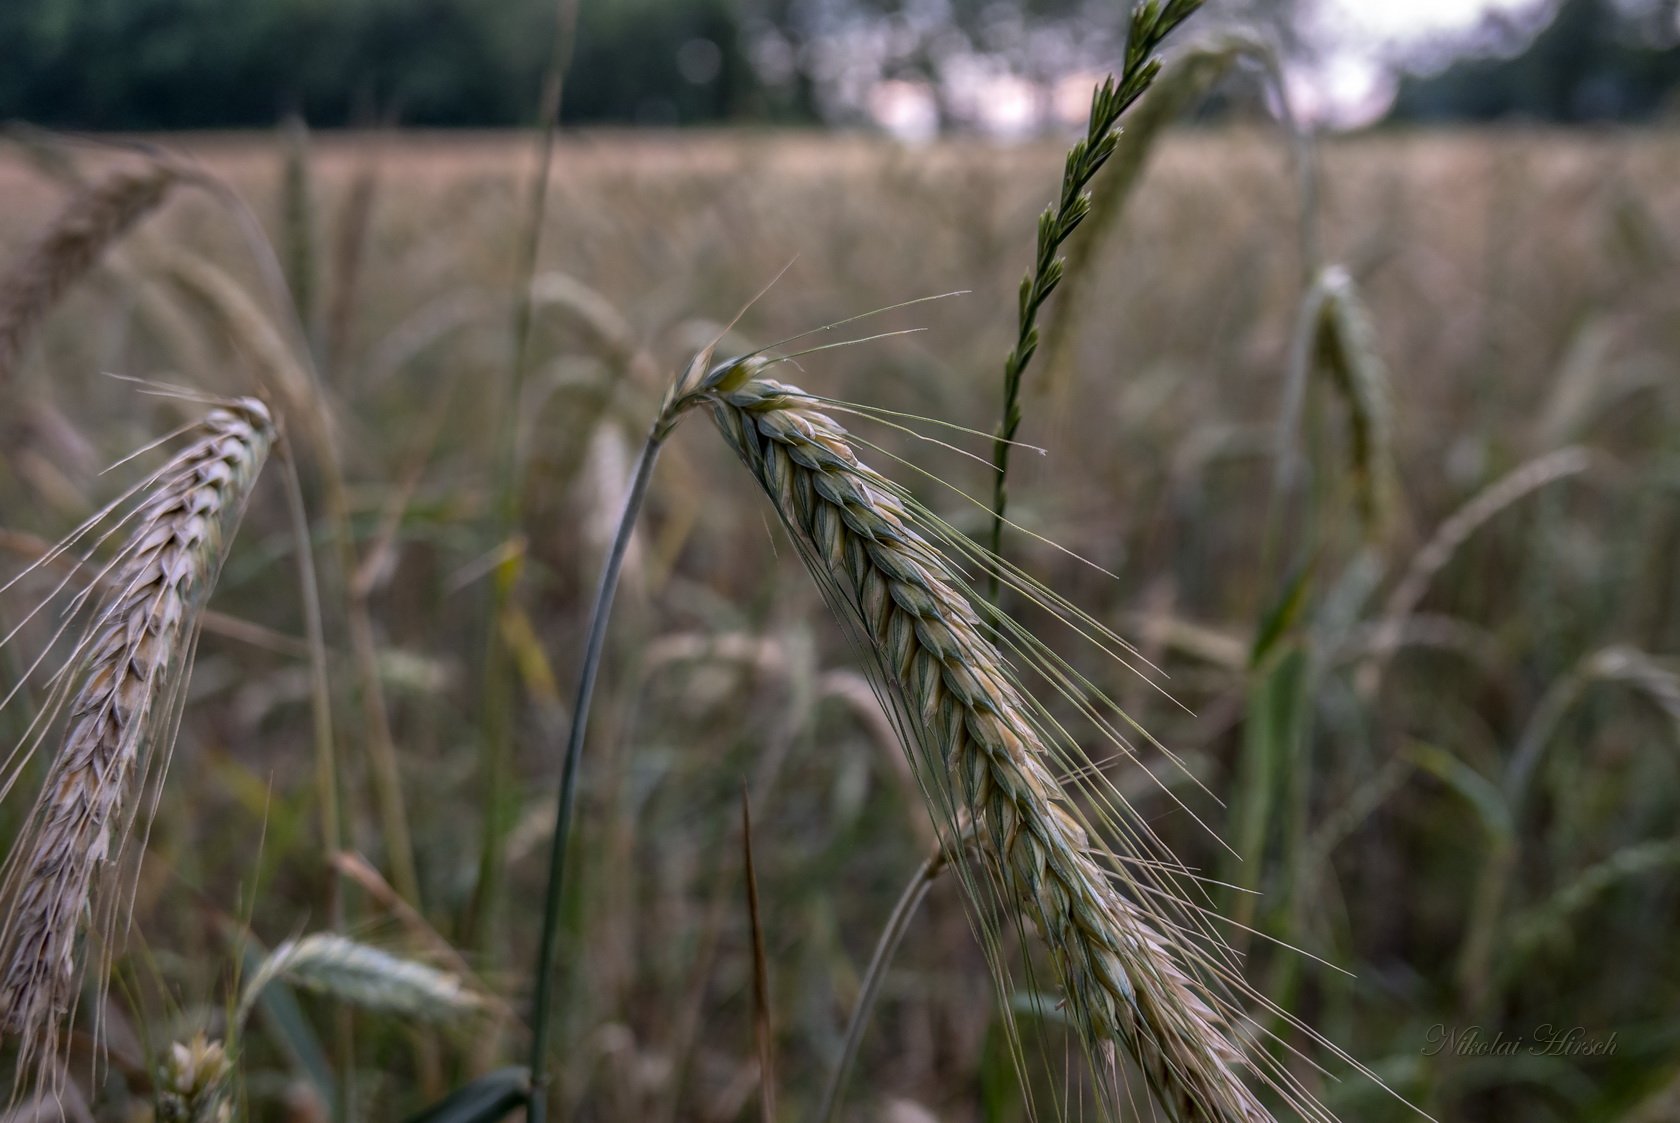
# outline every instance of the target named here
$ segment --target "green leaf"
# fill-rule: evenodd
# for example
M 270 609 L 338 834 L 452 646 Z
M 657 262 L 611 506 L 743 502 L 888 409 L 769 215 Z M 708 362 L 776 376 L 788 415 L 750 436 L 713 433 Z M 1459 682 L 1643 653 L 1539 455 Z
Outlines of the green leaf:
M 1278 598 L 1265 614 L 1256 635 L 1250 658 L 1250 668 L 1259 668 L 1271 653 L 1288 634 L 1300 618 L 1306 604 L 1316 559 L 1309 559 L 1286 582 Z
M 296 1068 L 306 1074 L 322 1104 L 337 1103 L 336 1082 L 325 1053 L 291 989 L 282 983 L 264 989 L 254 1002 L 254 1008 L 261 1013 L 263 1022 L 272 1037 Z M 244 943 L 243 956 L 245 971 L 249 974 L 259 971 L 268 953 L 266 948 L 247 935 Z

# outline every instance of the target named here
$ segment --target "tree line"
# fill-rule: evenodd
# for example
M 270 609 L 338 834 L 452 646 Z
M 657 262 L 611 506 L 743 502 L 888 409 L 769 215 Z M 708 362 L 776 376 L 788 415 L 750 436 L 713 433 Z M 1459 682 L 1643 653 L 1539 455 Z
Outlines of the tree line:
M 71 129 L 126 130 L 261 126 L 293 113 L 320 127 L 386 122 L 428 126 L 505 126 L 531 120 L 555 39 L 556 0 L 0 0 L 0 117 Z M 1071 49 L 1091 64 L 1116 50 L 1126 5 L 1119 0 L 946 0 L 934 5 L 903 0 L 579 0 L 562 113 L 567 122 L 681 125 L 735 122 L 805 123 L 840 120 L 856 110 L 856 89 L 874 77 L 938 77 L 953 62 L 983 56 L 1021 74 L 1043 73 Z M 1437 73 L 1404 78 L 1392 115 L 1397 120 L 1494 119 L 1515 116 L 1544 120 L 1647 119 L 1665 111 L 1680 80 L 1677 0 L 1561 0 L 1550 23 L 1522 49 L 1500 57 L 1466 59 Z M 1268 11 L 1287 45 L 1295 0 L 1246 0 Z

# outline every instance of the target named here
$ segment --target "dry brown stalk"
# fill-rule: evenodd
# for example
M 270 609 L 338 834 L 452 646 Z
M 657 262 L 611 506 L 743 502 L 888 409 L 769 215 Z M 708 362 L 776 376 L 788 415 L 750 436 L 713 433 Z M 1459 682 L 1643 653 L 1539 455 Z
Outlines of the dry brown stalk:
M 111 588 L 99 601 L 86 633 L 69 657 L 74 677 L 60 680 L 59 702 L 71 691 L 62 746 L 0 880 L 0 1031 L 19 1038 L 19 1078 L 33 1059 L 43 1080 L 58 1072 L 59 1028 L 76 1003 L 76 943 L 90 922 L 113 927 L 126 909 L 116 877 L 147 787 L 162 782 L 204 609 L 254 481 L 275 437 L 269 412 L 260 401 L 243 399 L 212 411 L 191 431 L 194 439 L 149 481 L 144 498 L 125 521 L 133 528 L 108 570 Z
M 10 381 L 22 361 L 34 332 L 66 291 L 90 270 L 104 252 L 140 219 L 160 205 L 184 174 L 181 166 L 165 161 L 153 161 L 143 166 L 117 170 L 98 183 L 77 193 L 35 242 L 0 277 L 0 387 Z
M 803 392 L 765 377 L 763 358 L 704 367 L 698 362 L 671 392 L 656 437 L 689 405 L 710 404 L 721 431 L 765 489 L 819 583 L 869 647 L 881 677 L 929 771 L 928 798 L 944 830 L 970 815 L 989 875 L 1003 898 L 1037 926 L 1052 951 L 1071 1017 L 1097 1056 L 1115 1042 L 1131 1055 L 1170 1120 L 1251 1122 L 1271 1118 L 1239 1073 L 1260 1070 L 1238 1039 L 1234 1012 L 1204 975 L 1205 957 L 1187 943 L 1171 913 L 1161 909 L 1155 888 L 1100 856 L 1053 772 L 1060 750 L 1047 743 L 1045 726 L 995 643 L 966 585 L 941 549 L 924 534 L 902 491 L 860 461 L 846 432 Z

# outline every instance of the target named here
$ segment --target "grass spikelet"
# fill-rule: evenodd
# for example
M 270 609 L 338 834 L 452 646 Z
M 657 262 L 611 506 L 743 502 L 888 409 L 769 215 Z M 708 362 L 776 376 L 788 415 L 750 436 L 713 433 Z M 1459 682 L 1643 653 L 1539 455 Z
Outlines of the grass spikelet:
M 233 1064 L 222 1043 L 209 1041 L 202 1032 L 189 1041 L 172 1043 L 160 1070 L 156 1091 L 155 1118 L 158 1123 L 229 1123 L 233 1117 L 232 1082 Z
M 110 938 L 126 908 L 115 874 L 139 816 L 140 794 L 163 781 L 203 611 L 254 483 L 275 436 L 269 413 L 258 400 L 244 399 L 214 410 L 190 431 L 194 439 L 144 485 L 144 496 L 117 524 L 132 525 L 126 542 L 103 573 L 109 586 L 55 684 L 48 715 L 67 705 L 69 717 L 62 745 L 6 866 L 0 892 L 0 1028 L 19 1039 L 19 1072 L 37 1058 L 41 1074 L 58 1072 L 59 1026 L 74 1009 L 77 985 L 76 944 L 90 922 Z M 24 741 L 2 764 L 0 798 L 8 792 L 47 730 L 39 720 Z M 82 592 L 71 604 L 72 614 L 90 594 Z
M 105 251 L 137 222 L 160 205 L 184 173 L 177 164 L 155 160 L 141 167 L 117 170 L 93 186 L 77 193 L 33 244 L 24 250 L 0 278 L 0 385 L 5 385 L 15 374 L 35 332 L 63 295 L 92 268 Z
M 803 392 L 765 377 L 766 359 L 723 362 L 702 376 L 697 366 L 674 388 L 665 415 L 668 420 L 688 404 L 709 403 L 720 429 L 767 493 L 824 592 L 873 657 L 884 694 L 896 710 L 907 746 L 921 754 L 926 796 L 944 832 L 970 820 L 996 900 L 993 905 L 972 875 L 964 879 L 986 926 L 999 903 L 1035 924 L 1052 951 L 1072 1022 L 1096 1058 L 1118 1044 L 1142 1072 L 1166 1117 L 1180 1123 L 1271 1119 L 1240 1074 L 1264 1063 L 1248 1056 L 1221 986 L 1205 980 L 1206 957 L 1181 934 L 1186 922 L 1161 903 L 1164 887 L 1121 857 L 1108 863 L 1052 771 L 1079 751 L 1024 690 L 997 644 L 1023 645 L 1022 635 L 986 610 L 937 542 L 954 545 L 895 485 L 860 461 L 848 434 Z
M 466 986 L 458 976 L 331 933 L 319 933 L 283 943 L 273 950 L 245 984 L 238 1009 L 238 1021 L 242 1024 L 265 987 L 279 979 L 371 1010 L 432 1021 L 445 1021 L 485 1009 L 485 1000 Z

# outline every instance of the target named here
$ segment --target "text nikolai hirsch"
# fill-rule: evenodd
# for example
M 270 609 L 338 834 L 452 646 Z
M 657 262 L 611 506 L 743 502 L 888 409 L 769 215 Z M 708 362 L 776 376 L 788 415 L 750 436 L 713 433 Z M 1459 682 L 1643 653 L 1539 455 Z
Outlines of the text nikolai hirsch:
M 1589 1057 L 1614 1055 L 1617 1051 L 1619 1032 L 1612 1032 L 1606 1036 L 1590 1034 L 1581 1026 L 1542 1025 L 1529 1035 L 1514 1035 L 1499 1031 L 1489 1034 L 1480 1026 L 1457 1028 L 1438 1023 L 1428 1030 L 1426 1044 L 1421 1053 L 1426 1056 L 1436 1056 L 1447 1050 L 1458 1056 L 1564 1056 Z

